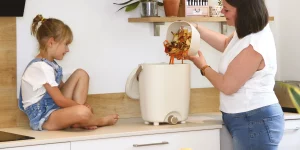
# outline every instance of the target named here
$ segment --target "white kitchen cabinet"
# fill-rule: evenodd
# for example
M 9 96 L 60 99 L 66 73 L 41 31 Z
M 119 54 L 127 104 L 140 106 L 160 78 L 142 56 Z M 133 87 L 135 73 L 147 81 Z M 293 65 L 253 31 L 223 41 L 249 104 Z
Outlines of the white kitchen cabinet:
M 300 144 L 300 119 L 298 120 L 285 120 L 285 129 L 283 137 L 279 145 L 279 146 L 278 150 L 299 150 Z M 232 138 L 225 126 L 223 124 L 223 126 L 220 132 L 221 133 L 220 136 L 221 140 L 220 142 L 221 146 L 221 150 L 233 150 L 232 139 Z
M 286 120 L 285 123 L 285 130 L 283 138 L 279 145 L 279 150 L 299 150 L 300 148 L 300 120 Z
M 0 149 L 3 150 L 68 150 L 72 149 L 70 148 L 70 144 L 69 142 L 67 143 L 60 143 L 50 144 L 40 145 L 28 146 L 18 147 L 10 148 Z
M 221 146 L 220 150 L 233 150 L 233 147 L 232 138 L 229 132 L 225 126 L 226 125 L 222 125 L 222 127 L 220 131 L 220 146 Z
M 184 132 L 168 133 L 160 134 L 146 135 L 125 137 L 115 138 L 102 139 L 92 140 L 83 141 L 71 142 L 71 150 L 84 150 L 82 149 L 91 150 L 107 149 L 112 150 L 179 150 L 182 148 L 190 148 L 193 150 L 197 150 L 201 149 L 206 150 L 220 150 L 220 134 L 219 129 L 215 129 L 211 130 L 194 131 Z

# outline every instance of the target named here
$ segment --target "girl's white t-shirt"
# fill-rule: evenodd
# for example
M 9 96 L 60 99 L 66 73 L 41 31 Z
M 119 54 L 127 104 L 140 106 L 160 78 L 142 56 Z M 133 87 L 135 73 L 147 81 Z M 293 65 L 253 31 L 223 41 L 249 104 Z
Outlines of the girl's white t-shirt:
M 35 62 L 28 66 L 21 79 L 21 89 L 23 101 L 22 101 L 24 109 L 25 109 L 29 106 L 37 102 L 45 95 L 46 91 L 46 90 L 43 85 L 47 83 L 52 87 L 57 86 L 60 84 L 56 82 L 55 77 L 55 72 L 53 68 L 49 65 L 42 61 L 38 61 L 40 62 Z
M 256 71 L 250 79 L 235 93 L 231 95 L 227 95 L 221 92 L 220 95 L 220 110 L 226 113 L 237 113 L 249 111 L 255 109 L 273 104 L 278 103 L 278 100 L 273 90 L 275 83 L 275 76 L 277 69 L 276 53 L 276 49 L 273 35 L 268 23 L 265 28 L 261 31 L 257 33 L 253 33 L 241 39 L 239 39 L 236 32 L 235 32 L 233 37 L 223 53 L 221 59 L 219 66 L 219 73 L 225 74 L 227 68 L 231 62 L 239 53 L 250 45 L 252 45 L 253 49 L 257 52 L 261 54 L 265 62 L 265 66 L 262 70 Z

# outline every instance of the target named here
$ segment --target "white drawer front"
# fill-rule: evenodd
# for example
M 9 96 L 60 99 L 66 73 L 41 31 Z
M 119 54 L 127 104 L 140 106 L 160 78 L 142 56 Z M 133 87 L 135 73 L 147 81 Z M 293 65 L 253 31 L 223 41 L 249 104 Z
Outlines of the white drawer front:
M 82 150 L 86 149 L 91 150 L 107 149 L 112 150 L 179 150 L 182 148 L 192 148 L 192 150 L 204 149 L 205 150 L 220 150 L 220 136 L 219 129 L 214 130 L 193 131 L 187 132 L 181 132 L 173 133 L 159 134 L 151 135 L 135 136 L 129 137 L 113 138 L 105 139 L 91 140 L 85 141 L 71 142 L 71 150 Z
M 67 143 L 63 143 L 47 144 L 43 145 L 27 146 L 22 147 L 8 148 L 2 150 L 68 150 L 72 149 L 70 148 L 70 144 L 69 142 Z
M 285 130 L 283 138 L 279 145 L 279 150 L 299 150 L 300 146 L 300 120 L 286 120 L 285 123 Z

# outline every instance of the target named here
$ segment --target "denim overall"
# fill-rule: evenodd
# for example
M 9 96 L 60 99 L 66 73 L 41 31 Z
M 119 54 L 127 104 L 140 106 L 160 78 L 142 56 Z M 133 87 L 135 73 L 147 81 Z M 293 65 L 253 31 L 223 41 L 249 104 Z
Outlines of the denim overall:
M 22 96 L 22 91 L 20 87 L 20 93 L 19 97 L 18 102 L 19 109 L 26 113 L 27 117 L 28 116 L 30 123 L 30 127 L 34 130 L 43 130 L 42 127 L 42 126 L 44 123 L 49 117 L 52 112 L 60 108 L 61 107 L 57 106 L 47 91 L 46 92 L 44 96 L 37 102 L 29 106 L 25 109 L 24 109 L 22 101 L 23 101 Z M 55 79 L 58 84 L 61 82 L 62 76 L 62 69 L 55 61 L 51 62 L 43 58 L 35 58 L 29 63 L 24 72 L 26 71 L 26 70 L 32 63 L 42 61 L 46 63 L 52 67 L 55 71 Z

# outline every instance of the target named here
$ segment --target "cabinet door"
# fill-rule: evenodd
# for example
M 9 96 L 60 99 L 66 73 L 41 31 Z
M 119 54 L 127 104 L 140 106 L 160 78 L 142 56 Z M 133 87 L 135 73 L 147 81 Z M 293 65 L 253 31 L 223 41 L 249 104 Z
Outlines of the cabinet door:
M 300 148 L 300 120 L 289 120 L 285 121 L 285 130 L 282 141 L 280 142 L 279 146 L 279 150 L 299 150 Z
M 221 147 L 220 150 L 233 150 L 232 136 L 230 134 L 225 125 L 223 125 L 221 130 L 220 133 L 220 143 Z
M 203 149 L 206 150 L 220 150 L 220 136 L 219 129 L 215 129 L 213 130 L 194 131 L 186 132 L 169 133 L 161 134 L 147 135 L 139 136 L 125 137 L 117 138 L 101 139 L 85 141 L 71 142 L 71 150 L 80 150 L 84 149 L 93 150 L 105 149 L 114 150 L 179 150 L 182 148 L 190 148 L 193 150 Z
M 8 148 L 2 150 L 68 150 L 72 149 L 70 147 L 70 143 L 56 143 L 54 144 L 50 144 L 40 145 L 28 146 L 20 147 Z

